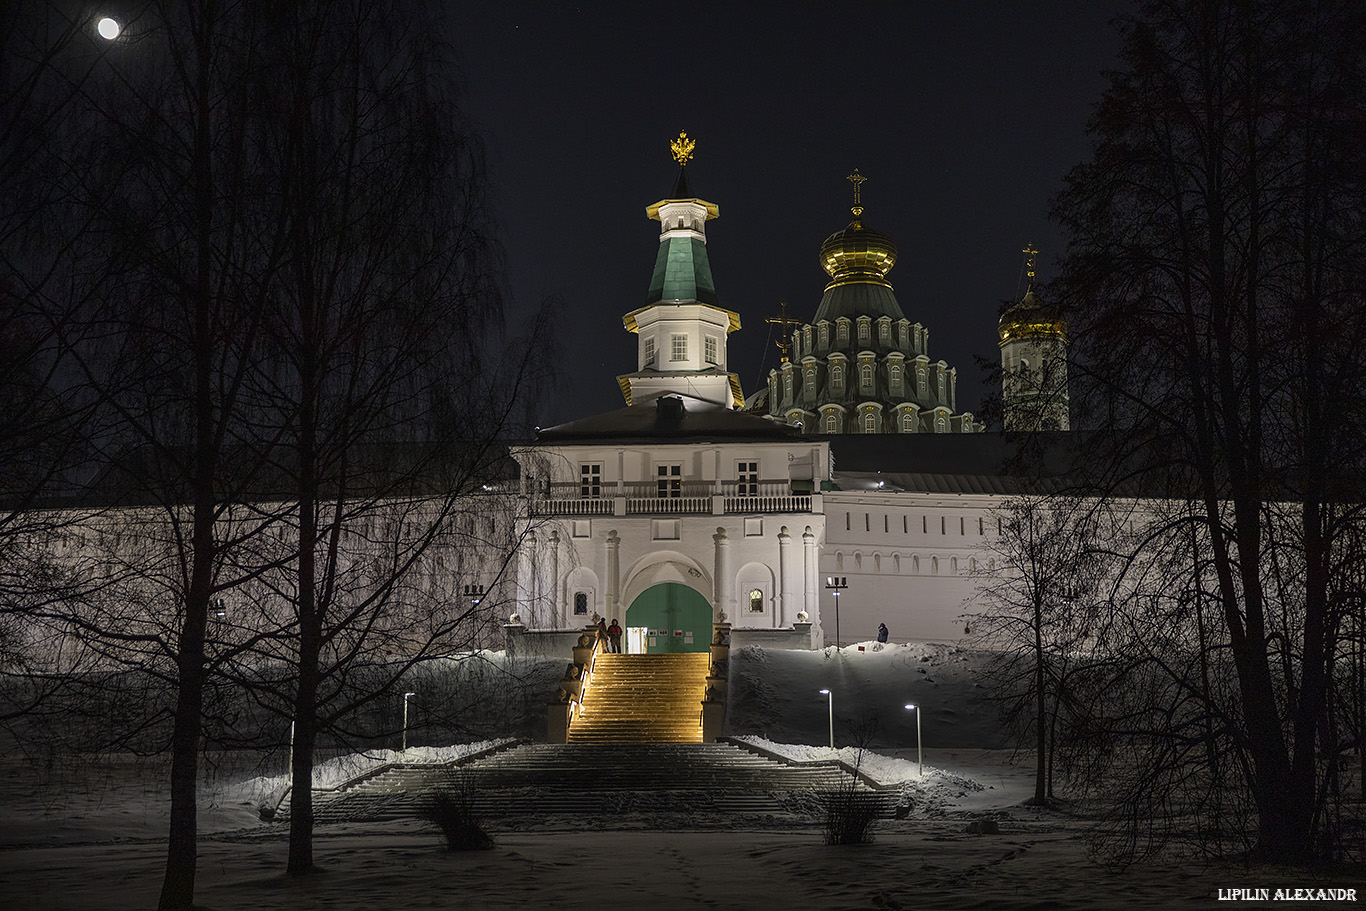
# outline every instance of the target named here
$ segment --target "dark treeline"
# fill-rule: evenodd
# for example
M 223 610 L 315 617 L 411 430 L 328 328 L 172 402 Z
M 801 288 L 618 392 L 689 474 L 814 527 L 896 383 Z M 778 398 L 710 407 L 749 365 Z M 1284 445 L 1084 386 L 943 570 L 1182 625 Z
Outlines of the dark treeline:
M 522 321 L 531 337 L 507 338 L 501 263 L 481 146 L 460 110 L 454 64 L 432 4 L 272 4 L 167 0 L 129 5 L 116 39 L 100 38 L 88 10 L 71 3 L 9 4 L 0 13 L 5 107 L 0 141 L 3 386 L 3 622 L 0 639 L 10 686 L 4 712 L 17 719 L 109 708 L 109 738 L 170 751 L 171 825 L 161 908 L 187 908 L 193 903 L 199 754 L 205 740 L 252 739 L 261 712 L 293 727 L 290 872 L 313 869 L 310 777 L 316 749 L 367 728 L 422 663 L 483 644 L 515 544 L 505 454 L 546 353 L 545 315 Z M 474 580 L 491 594 L 474 600 L 460 594 Z

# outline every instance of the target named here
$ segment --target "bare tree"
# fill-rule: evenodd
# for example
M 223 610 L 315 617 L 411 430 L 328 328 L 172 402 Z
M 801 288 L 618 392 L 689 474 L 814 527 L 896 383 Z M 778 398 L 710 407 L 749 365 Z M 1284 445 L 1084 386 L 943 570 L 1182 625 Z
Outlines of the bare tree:
M 1031 738 L 1036 755 L 1034 804 L 1046 807 L 1053 796 L 1053 769 L 1062 717 L 1076 697 L 1070 679 L 1074 666 L 1095 646 L 1097 614 L 1093 603 L 1102 587 L 1100 577 L 1103 564 L 1099 551 L 1101 523 L 1112 524 L 1111 514 L 1092 501 L 1075 495 L 1020 494 L 994 510 L 988 519 L 998 530 L 988 543 L 989 562 L 980 570 L 971 625 L 982 641 L 998 650 L 999 656 L 993 675 L 1007 717 L 1024 738 Z
M 1336 848 L 1325 814 L 1326 782 L 1341 745 L 1331 723 L 1343 632 L 1357 606 L 1334 597 L 1331 570 L 1342 542 L 1362 523 L 1358 480 L 1366 473 L 1366 453 L 1356 428 L 1366 422 L 1366 371 L 1359 353 L 1366 342 L 1366 251 L 1363 136 L 1366 125 L 1366 11 L 1351 3 L 1299 7 L 1153 2 L 1124 24 L 1126 70 L 1115 75 L 1093 118 L 1094 159 L 1072 171 L 1055 212 L 1072 237 L 1056 292 L 1070 313 L 1075 357 L 1090 421 L 1121 430 L 1098 461 L 1136 472 L 1179 503 L 1194 504 L 1143 539 L 1131 565 L 1140 572 L 1178 573 L 1191 597 L 1161 603 L 1181 609 L 1166 629 L 1189 638 L 1167 656 L 1199 661 L 1224 656 L 1236 685 L 1232 704 L 1212 701 L 1218 689 L 1179 684 L 1179 693 L 1198 697 L 1190 717 L 1216 719 L 1235 747 L 1232 758 L 1255 811 L 1255 854 L 1262 859 L 1299 862 L 1330 856 Z M 1169 782 L 1182 775 L 1228 783 L 1199 764 L 1212 761 L 1199 736 L 1186 749 L 1173 727 L 1150 743 L 1177 758 L 1165 763 Z M 1186 682 L 1186 671 L 1139 679 Z
M 504 350 L 499 260 L 488 210 L 481 148 L 456 107 L 451 61 L 434 22 L 417 6 L 402 11 L 363 4 L 274 7 L 260 54 L 276 63 L 276 115 L 262 119 L 263 182 L 284 213 L 280 272 L 266 314 L 263 357 L 250 382 L 263 446 L 288 502 L 289 556 L 269 578 L 290 610 L 286 634 L 253 648 L 288 662 L 293 744 L 289 872 L 313 870 L 311 777 L 317 737 L 367 702 L 387 696 L 411 665 L 475 641 L 496 601 L 458 596 L 479 575 L 426 571 L 437 555 L 468 552 L 487 563 L 481 588 L 501 577 L 512 548 L 511 523 L 491 513 L 511 503 L 504 448 L 541 339 L 532 336 Z M 396 660 L 375 660 L 383 649 Z

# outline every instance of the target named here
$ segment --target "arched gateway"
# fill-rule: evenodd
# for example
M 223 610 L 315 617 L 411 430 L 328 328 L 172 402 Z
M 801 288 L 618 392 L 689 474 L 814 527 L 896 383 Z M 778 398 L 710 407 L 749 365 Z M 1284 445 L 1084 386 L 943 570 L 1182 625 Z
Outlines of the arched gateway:
M 664 582 L 652 586 L 638 595 L 627 610 L 625 625 L 629 628 L 644 628 L 645 652 L 652 654 L 707 652 L 710 646 L 712 627 L 712 606 L 702 594 L 686 585 L 674 582 Z

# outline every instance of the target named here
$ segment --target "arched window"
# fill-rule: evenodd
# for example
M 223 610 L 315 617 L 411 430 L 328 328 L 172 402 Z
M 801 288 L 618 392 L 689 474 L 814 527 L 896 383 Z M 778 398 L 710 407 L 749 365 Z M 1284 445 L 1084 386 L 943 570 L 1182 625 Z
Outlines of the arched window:
M 956 574 L 958 573 L 958 561 L 957 557 L 952 557 L 950 561 L 950 569 L 951 573 Z
M 822 349 L 829 347 L 829 325 L 822 323 L 819 328 L 819 342 Z
M 902 369 L 900 365 L 896 364 L 889 365 L 889 380 L 892 386 L 899 391 L 902 378 Z
M 833 412 L 827 414 L 825 424 L 825 431 L 832 434 L 836 432 L 837 426 L 837 421 L 836 416 Z
M 863 364 L 860 369 L 860 381 L 863 386 L 871 386 L 873 379 L 873 369 L 871 364 Z
M 764 612 L 763 593 L 760 589 L 751 589 L 748 596 L 749 602 L 749 611 L 752 613 L 760 613 Z
M 859 339 L 864 342 L 870 338 L 870 327 L 867 320 L 861 320 L 859 324 Z
M 842 386 L 843 382 L 843 366 L 837 363 L 833 363 L 830 367 L 831 385 L 837 387 Z
M 903 411 L 901 420 L 903 432 L 914 432 L 914 416 L 912 412 L 908 411 Z
M 588 611 L 588 593 L 580 591 L 575 593 L 574 598 L 574 615 L 587 615 Z
M 876 416 L 872 411 L 865 413 L 864 420 L 864 433 L 876 433 Z
M 933 556 L 931 559 L 931 573 L 937 575 L 939 567 L 939 562 L 937 556 Z
M 920 570 L 920 561 L 918 555 L 913 555 L 911 562 L 911 570 L 912 574 L 919 574 Z

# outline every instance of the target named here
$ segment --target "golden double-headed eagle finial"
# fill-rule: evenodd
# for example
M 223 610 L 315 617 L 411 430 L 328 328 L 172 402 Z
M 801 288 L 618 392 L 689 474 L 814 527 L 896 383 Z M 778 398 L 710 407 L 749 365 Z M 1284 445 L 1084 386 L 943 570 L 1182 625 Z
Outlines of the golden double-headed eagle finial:
M 1035 268 L 1037 249 L 1033 248 L 1032 244 L 1027 244 L 1022 251 L 1026 256 L 1026 270 L 1029 286 L 1032 289 L 1035 277 Z
M 673 159 L 684 167 L 688 161 L 693 158 L 693 152 L 696 144 L 694 140 L 688 139 L 686 132 L 680 132 L 679 137 L 670 142 Z

